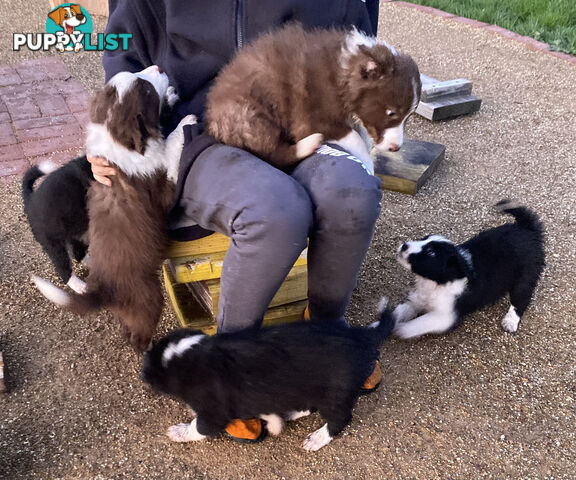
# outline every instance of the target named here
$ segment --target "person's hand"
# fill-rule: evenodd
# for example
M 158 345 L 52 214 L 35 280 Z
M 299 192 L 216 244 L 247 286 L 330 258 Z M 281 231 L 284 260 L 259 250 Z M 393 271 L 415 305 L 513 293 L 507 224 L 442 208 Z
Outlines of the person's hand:
M 108 186 L 112 185 L 111 181 L 108 177 L 116 174 L 116 169 L 111 167 L 107 159 L 103 157 L 95 157 L 87 155 L 87 159 L 91 165 L 91 169 L 95 180 L 104 185 Z

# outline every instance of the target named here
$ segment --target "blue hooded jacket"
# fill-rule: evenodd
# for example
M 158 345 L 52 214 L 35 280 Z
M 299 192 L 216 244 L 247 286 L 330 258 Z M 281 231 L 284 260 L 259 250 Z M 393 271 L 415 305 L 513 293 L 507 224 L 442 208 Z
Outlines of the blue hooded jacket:
M 263 33 L 295 21 L 309 28 L 349 27 L 353 26 L 370 35 L 376 35 L 378 0 L 109 0 L 109 17 L 106 33 L 132 33 L 127 50 L 105 51 L 103 61 L 107 81 L 119 71 L 135 72 L 154 64 L 166 72 L 180 99 L 174 107 L 168 125 L 163 125 L 164 132 L 170 132 L 185 115 L 194 114 L 201 120 L 209 87 L 221 68 L 229 61 L 237 50 Z M 193 163 L 200 153 L 215 143 L 215 139 L 202 132 L 200 124 L 184 128 L 185 140 L 171 215 L 171 224 L 182 217 L 181 196 L 186 187 L 186 178 Z M 192 240 L 210 233 L 197 225 L 172 232 L 176 240 Z
M 128 50 L 106 51 L 103 62 L 107 81 L 119 71 L 138 71 L 152 64 L 158 64 L 166 73 L 182 100 L 175 106 L 174 125 L 184 116 L 191 113 L 201 118 L 207 92 L 213 79 L 238 49 L 264 32 L 269 31 L 292 21 L 297 21 L 308 27 L 349 27 L 353 25 L 369 34 L 374 34 L 378 9 L 378 1 L 369 0 L 370 14 L 365 0 L 110 0 L 107 33 L 132 33 Z

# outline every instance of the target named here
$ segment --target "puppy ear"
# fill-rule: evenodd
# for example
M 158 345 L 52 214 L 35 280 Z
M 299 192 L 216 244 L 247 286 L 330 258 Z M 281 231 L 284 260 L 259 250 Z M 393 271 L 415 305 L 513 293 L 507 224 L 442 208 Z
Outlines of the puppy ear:
M 107 119 L 107 127 L 113 139 L 130 150 L 134 150 L 144 156 L 146 148 L 149 138 L 158 138 L 162 135 L 159 130 L 160 112 L 160 101 L 158 95 L 152 86 L 145 80 L 137 79 L 130 90 L 124 95 L 121 103 L 116 103 Z
M 109 85 L 96 92 L 90 100 L 90 121 L 93 123 L 104 124 L 107 118 L 109 111 L 117 101 L 117 89 Z
M 73 11 L 78 15 L 78 14 L 82 14 L 81 7 L 80 5 L 76 4 L 71 4 L 70 7 L 72 10 Z
M 461 254 L 457 252 L 455 252 L 449 256 L 446 263 L 446 271 L 451 277 L 458 278 L 469 277 L 471 272 L 469 265 Z
M 135 150 L 141 154 L 144 155 L 146 148 L 147 140 L 153 135 L 144 117 L 141 113 L 138 113 L 136 119 L 138 126 L 138 130 L 139 134 L 134 134 L 134 142 Z
M 59 8 L 49 13 L 48 16 L 51 19 L 59 26 L 60 26 L 63 19 L 63 14 L 64 10 L 61 6 Z
M 363 79 L 368 80 L 378 80 L 394 74 L 395 64 L 394 56 L 390 49 L 383 45 L 376 45 L 372 47 L 362 45 L 358 48 L 363 55 L 364 59 L 360 66 L 360 74 Z

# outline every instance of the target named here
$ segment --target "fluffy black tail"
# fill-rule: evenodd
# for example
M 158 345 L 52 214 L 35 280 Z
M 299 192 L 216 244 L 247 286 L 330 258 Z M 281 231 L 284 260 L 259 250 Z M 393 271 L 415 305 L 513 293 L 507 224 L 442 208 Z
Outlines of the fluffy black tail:
M 39 165 L 35 165 L 28 169 L 25 173 L 22 180 L 22 193 L 24 205 L 26 210 L 27 210 L 29 203 L 31 197 L 34 191 L 33 187 L 36 180 L 43 176 L 48 174 L 55 169 L 55 165 L 48 162 L 46 162 Z
M 532 211 L 526 207 L 507 199 L 499 201 L 495 206 L 499 212 L 508 214 L 513 216 L 517 224 L 522 227 L 542 235 L 543 226 L 538 216 Z
M 374 342 L 379 345 L 391 335 L 395 325 L 395 320 L 393 316 L 392 311 L 388 306 L 388 302 L 385 297 L 381 299 L 378 309 L 378 312 L 380 319 L 369 326 L 372 332 Z

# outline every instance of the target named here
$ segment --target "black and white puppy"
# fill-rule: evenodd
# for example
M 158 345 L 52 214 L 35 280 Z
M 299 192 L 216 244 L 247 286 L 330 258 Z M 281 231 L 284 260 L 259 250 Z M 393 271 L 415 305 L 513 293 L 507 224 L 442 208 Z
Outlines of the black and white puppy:
M 142 377 L 156 391 L 173 396 L 186 402 L 197 416 L 192 422 L 172 426 L 167 433 L 170 439 L 177 442 L 197 441 L 219 434 L 234 419 L 261 418 L 266 421 L 268 431 L 275 436 L 281 433 L 284 420 L 293 420 L 317 410 L 326 421 L 325 425 L 308 436 L 302 445 L 305 450 L 315 451 L 328 444 L 348 424 L 365 380 L 371 374 L 378 356 L 378 349 L 383 340 L 390 335 L 394 322 L 391 312 L 383 307 L 380 319 L 367 328 L 353 328 L 337 321 L 321 323 L 302 322 L 254 330 L 208 336 L 199 331 L 184 329 L 172 331 L 153 346 L 145 355 Z
M 44 162 L 27 170 L 22 179 L 22 193 L 25 213 L 35 238 L 49 257 L 62 281 L 78 293 L 84 293 L 85 283 L 72 273 L 71 255 L 77 261 L 81 261 L 86 256 L 88 245 L 88 215 L 86 207 L 86 193 L 93 180 L 90 164 L 84 155 L 71 161 L 58 169 L 52 162 Z M 37 179 L 47 175 L 41 184 L 34 190 L 34 184 Z
M 529 305 L 545 263 L 543 228 L 538 216 L 526 207 L 505 200 L 495 205 L 499 211 L 513 216 L 516 223 L 510 223 L 484 231 L 460 245 L 456 245 L 440 235 L 427 236 L 418 241 L 409 241 L 398 247 L 397 258 L 400 264 L 414 273 L 416 277 L 415 289 L 410 292 L 406 301 L 395 308 L 394 315 L 397 323 L 394 332 L 400 338 L 408 339 L 427 334 L 438 334 L 446 332 L 457 326 L 464 316 L 496 301 L 509 293 L 511 307 L 501 322 L 503 329 L 509 332 L 515 332 L 522 316 Z

